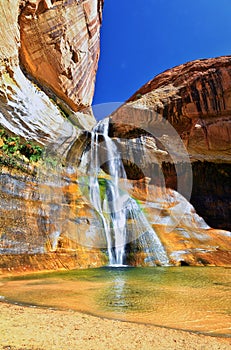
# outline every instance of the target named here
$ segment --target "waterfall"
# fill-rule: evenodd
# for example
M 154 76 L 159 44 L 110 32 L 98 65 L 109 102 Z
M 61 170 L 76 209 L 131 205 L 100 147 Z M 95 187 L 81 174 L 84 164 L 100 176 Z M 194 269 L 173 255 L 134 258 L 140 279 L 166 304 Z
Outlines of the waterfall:
M 109 261 L 109 265 L 116 266 L 125 264 L 125 250 L 126 244 L 138 238 L 139 243 L 146 254 L 146 262 L 155 266 L 156 259 L 162 265 L 168 265 L 169 261 L 165 251 L 160 241 L 135 199 L 130 196 L 125 189 L 120 186 L 121 179 L 126 183 L 126 174 L 120 154 L 114 141 L 108 135 L 109 119 L 107 118 L 97 124 L 93 130 L 91 136 L 91 147 L 86 159 L 86 153 L 81 162 L 88 165 L 89 183 L 89 199 L 101 219 L 106 238 Z M 101 169 L 102 164 L 107 167 L 107 176 Z

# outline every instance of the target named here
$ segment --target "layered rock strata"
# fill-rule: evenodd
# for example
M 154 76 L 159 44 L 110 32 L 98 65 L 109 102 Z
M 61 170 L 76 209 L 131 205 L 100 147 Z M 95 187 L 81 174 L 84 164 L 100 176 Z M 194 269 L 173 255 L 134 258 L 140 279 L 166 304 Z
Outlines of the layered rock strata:
M 90 107 L 93 94 L 95 77 L 99 55 L 99 33 L 102 16 L 103 0 L 33 0 L 25 1 L 17 0 L 7 1 L 0 0 L 1 31 L 0 46 L 0 122 L 8 133 L 18 134 L 25 139 L 31 139 L 45 146 L 47 159 L 39 162 L 36 167 L 26 163 L 16 169 L 10 164 L 1 165 L 0 184 L 0 270 L 11 272 L 21 271 L 99 266 L 107 262 L 106 250 L 107 245 L 102 218 L 89 197 L 91 182 L 78 166 L 83 150 L 90 153 L 91 130 L 95 122 Z M 124 181 L 131 196 L 136 199 L 165 248 L 172 264 L 183 265 L 230 265 L 230 233 L 222 230 L 211 229 L 186 200 L 190 199 L 200 214 L 214 227 L 230 228 L 230 176 L 231 156 L 230 151 L 231 57 L 222 57 L 216 59 L 195 61 L 166 71 L 145 85 L 122 107 L 111 116 L 109 133 L 116 143 L 123 160 L 128 177 L 132 181 Z M 128 263 L 135 265 L 156 264 L 139 245 L 141 241 L 135 239 L 126 244 L 126 258 Z M 103 171 L 108 172 L 108 163 L 101 164 L 104 185 L 111 179 Z M 127 229 L 135 227 L 135 218 L 129 217 Z M 130 233 L 132 238 L 140 234 L 138 230 Z M 12 160 L 12 154 L 8 153 L 8 161 Z
M 7 3 L 2 0 L 0 4 L 1 31 L 0 46 L 0 123 L 8 130 L 27 139 L 32 139 L 42 144 L 56 143 L 57 148 L 64 154 L 79 134 L 78 130 L 63 116 L 65 115 L 78 121 L 77 126 L 80 130 L 86 129 L 90 130 L 95 123 L 92 113 L 74 113 L 84 107 L 90 106 L 93 95 L 95 78 L 99 55 L 99 33 L 102 16 L 103 0 L 75 1 L 57 1 L 39 0 L 23 1 L 15 0 Z
M 107 259 L 101 248 L 106 246 L 103 230 L 98 220 L 98 216 L 94 209 L 84 196 L 76 173 L 68 174 L 62 167 L 49 165 L 36 169 L 36 175 L 28 171 L 27 173 L 15 169 L 10 170 L 4 166 L 1 170 L 0 180 L 0 271 L 8 272 L 27 271 L 46 269 L 96 267 L 106 263 Z
M 187 173 L 183 170 L 185 164 L 192 165 L 192 171 L 191 178 L 193 183 L 191 201 L 202 217 L 206 217 L 207 223 L 216 228 L 231 229 L 230 215 L 231 199 L 230 177 L 231 173 L 231 57 L 227 56 L 213 59 L 193 61 L 169 70 L 159 75 L 146 84 L 129 99 L 126 104 L 117 110 L 111 117 L 110 135 L 118 140 L 122 153 L 125 157 L 125 166 L 128 158 L 133 167 L 129 167 L 128 175 L 132 178 L 136 178 L 137 174 L 151 178 L 151 183 L 157 184 L 160 179 L 160 172 L 167 187 L 178 189 L 186 175 L 190 175 L 190 170 L 187 166 Z M 180 192 L 184 195 L 184 191 L 190 192 L 191 180 L 187 179 L 185 186 Z M 188 161 L 184 160 L 189 154 Z M 141 169 L 141 173 L 136 169 Z
M 134 180 L 130 181 L 130 193 L 139 203 L 153 229 L 157 234 L 166 250 L 170 264 L 186 266 L 188 265 L 197 266 L 202 266 L 206 265 L 213 266 L 230 266 L 231 252 L 231 232 L 210 228 L 203 219 L 196 212 L 192 205 L 183 197 L 178 192 L 171 189 L 150 184 L 150 179 L 145 178 L 140 180 Z M 145 265 L 145 261 L 150 262 L 150 257 L 147 256 L 145 251 L 139 243 L 138 238 L 128 243 L 126 247 L 127 263 L 137 265 Z
M 86 130 L 90 131 L 96 122 L 90 107 L 94 90 L 95 77 L 99 56 L 99 34 L 102 17 L 103 0 L 68 1 L 40 0 L 23 1 L 19 0 L 6 1 L 0 0 L 1 35 L 0 40 L 0 123 L 9 135 L 19 135 L 22 139 L 31 140 L 45 147 L 47 156 L 51 161 L 49 166 L 43 163 L 33 168 L 27 163 L 20 165 L 21 159 L 17 168 L 13 168 L 15 154 L 9 154 L 7 161 L 1 164 L 0 185 L 0 233 L 1 267 L 4 271 L 8 269 L 43 269 L 97 266 L 103 263 L 105 256 L 98 250 L 93 249 L 93 243 L 88 241 L 88 248 L 83 240 L 89 230 L 93 229 L 97 221 L 94 211 L 83 199 L 81 203 L 78 190 L 71 180 L 47 180 L 51 174 L 55 176 L 57 160 L 61 165 L 70 151 L 72 144 L 79 155 L 83 150 Z M 56 256 L 52 250 L 60 250 Z M 1 161 L 4 155 L 0 149 Z M 80 111 L 84 107 L 84 112 Z
M 99 33 L 102 16 L 102 0 L 96 1 L 89 0 L 73 1 L 50 1 L 41 0 L 33 1 L 29 0 L 21 8 L 19 20 L 21 44 L 20 49 L 20 59 L 21 63 L 30 75 L 43 86 L 49 87 L 56 95 L 63 100 L 75 111 L 91 105 L 93 96 L 96 72 L 98 64 L 99 52 Z

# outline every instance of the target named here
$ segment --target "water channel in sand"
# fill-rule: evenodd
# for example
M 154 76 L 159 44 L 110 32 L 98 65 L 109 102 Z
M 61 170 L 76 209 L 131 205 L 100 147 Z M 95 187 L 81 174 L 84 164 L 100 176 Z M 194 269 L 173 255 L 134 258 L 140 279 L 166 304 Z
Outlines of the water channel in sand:
M 163 267 L 131 268 L 127 267 L 115 268 L 106 267 L 97 269 L 79 270 L 21 276 L 1 279 L 0 290 L 1 300 L 34 306 L 50 307 L 60 309 L 69 309 L 104 317 L 140 323 L 152 324 L 167 327 L 193 331 L 213 335 L 231 337 L 231 269 L 216 267 Z

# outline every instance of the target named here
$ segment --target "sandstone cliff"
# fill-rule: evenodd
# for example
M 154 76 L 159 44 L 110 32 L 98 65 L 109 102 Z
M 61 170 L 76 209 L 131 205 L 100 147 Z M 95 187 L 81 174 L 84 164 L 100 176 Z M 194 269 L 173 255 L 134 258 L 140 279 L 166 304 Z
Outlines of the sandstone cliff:
M 96 121 L 90 112 L 82 114 L 73 112 L 91 105 L 94 89 L 94 84 L 99 55 L 99 33 L 102 16 L 103 0 L 75 1 L 32 0 L 28 1 L 13 0 L 9 2 L 1 0 L 0 5 L 1 30 L 0 47 L 0 122 L 5 128 L 18 135 L 35 140 L 40 143 L 46 144 L 55 142 L 58 149 L 65 153 L 73 141 L 78 135 L 77 129 L 63 117 L 64 113 L 68 116 L 75 117 L 75 124 L 81 129 L 90 130 Z
M 191 192 L 190 186 L 193 182 L 191 201 L 200 215 L 213 227 L 231 230 L 231 204 L 230 200 L 231 186 L 231 147 L 231 56 L 212 59 L 193 61 L 169 70 L 159 75 L 146 84 L 131 97 L 128 102 L 114 113 L 111 118 L 110 136 L 118 138 L 122 154 L 126 156 L 124 162 L 127 167 L 130 178 L 138 178 L 147 177 L 151 178 L 151 183 L 156 184 L 160 179 L 159 173 L 164 174 L 162 179 L 168 187 L 179 190 L 183 195 L 187 194 L 189 199 Z M 185 179 L 190 173 L 191 162 L 192 164 L 192 173 L 184 184 Z M 178 134 L 183 143 L 181 146 Z M 188 152 L 189 158 L 185 159 Z M 173 131 L 170 126 L 174 127 Z
M 19 20 L 21 44 L 20 49 L 20 60 L 22 65 L 31 76 L 43 86 L 49 87 L 56 95 L 67 103 L 73 110 L 78 110 L 82 107 L 90 106 L 93 98 L 95 79 L 99 55 L 99 32 L 102 16 L 102 0 L 96 1 L 57 1 L 36 0 L 32 1 L 27 1 L 24 6 L 21 6 Z
M 21 140 L 32 140 L 47 148 L 47 153 L 65 158 L 73 144 L 77 154 L 81 154 L 85 139 L 86 130 L 91 130 L 95 122 L 90 106 L 93 98 L 95 79 L 99 56 L 99 40 L 102 15 L 103 0 L 68 1 L 40 0 L 14 0 L 8 1 L 0 0 L 1 35 L 0 40 L 0 124 L 4 127 L 5 133 L 19 135 Z M 95 251 L 90 248 L 81 248 L 81 241 L 72 235 L 86 236 L 86 232 L 91 229 L 91 216 L 94 222 L 94 210 L 80 197 L 76 180 L 73 182 L 55 166 L 56 159 L 50 164 L 43 163 L 35 167 L 28 165 L 28 159 L 18 155 L 18 150 L 6 156 L 2 147 L 6 146 L 0 136 L 0 198 L 0 239 L 1 267 L 5 269 L 15 268 L 32 269 L 85 266 L 102 264 L 104 256 L 99 250 Z M 63 258 L 43 253 L 53 251 L 57 245 Z M 61 233 L 62 244 L 56 239 Z M 52 173 L 55 178 L 48 178 Z M 14 155 L 20 159 L 15 160 Z
M 0 0 L 1 33 L 0 44 L 0 123 L 4 128 L 0 135 L 0 269 L 11 271 L 99 266 L 107 262 L 107 239 L 101 215 L 90 199 L 92 182 L 79 166 L 81 155 L 91 155 L 90 142 L 102 141 L 105 135 L 91 139 L 91 130 L 95 122 L 90 106 L 92 101 L 95 78 L 99 55 L 99 33 L 102 16 L 103 0 L 31 0 L 27 1 L 17 0 L 6 1 Z M 116 143 L 122 157 L 129 180 L 125 181 L 127 190 L 145 213 L 151 226 L 157 234 L 173 264 L 206 265 L 230 265 L 230 232 L 210 228 L 187 200 L 191 199 L 198 212 L 213 227 L 230 228 L 230 162 L 231 57 L 222 57 L 215 59 L 195 61 L 165 72 L 148 83 L 110 117 L 110 135 Z M 127 261 L 133 265 L 149 263 L 147 253 L 142 247 L 142 238 L 135 218 L 130 215 L 127 219 L 129 241 L 126 246 Z M 46 157 L 35 165 L 30 162 L 27 152 L 36 150 L 35 146 L 24 140 L 29 139 L 44 145 L 47 151 Z M 103 201 L 110 181 L 107 161 L 102 161 L 100 173 L 101 178 L 98 202 Z M 19 134 L 20 140 L 3 135 Z M 93 165 L 86 156 L 86 167 Z M 121 178 L 122 191 L 124 184 Z
M 230 148 L 231 140 L 230 132 L 231 128 L 231 122 L 230 118 L 231 108 L 231 56 L 212 59 L 193 61 L 164 72 L 142 87 L 129 101 L 134 101 L 141 95 L 142 104 L 152 104 L 153 98 L 158 95 L 159 101 L 157 111 L 173 125 L 184 141 L 188 151 L 193 159 L 231 162 L 231 152 Z

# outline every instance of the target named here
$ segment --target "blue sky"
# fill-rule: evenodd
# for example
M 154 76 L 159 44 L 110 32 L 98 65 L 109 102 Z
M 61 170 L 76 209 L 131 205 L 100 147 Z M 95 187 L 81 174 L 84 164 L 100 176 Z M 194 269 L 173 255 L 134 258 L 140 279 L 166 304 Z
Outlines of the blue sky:
M 95 95 L 93 104 L 98 104 L 112 102 L 122 102 L 129 98 L 133 93 L 145 83 L 156 75 L 174 66 L 196 59 L 213 57 L 231 54 L 231 0 L 105 0 L 103 19 L 103 24 L 101 30 L 101 53 L 97 77 Z

